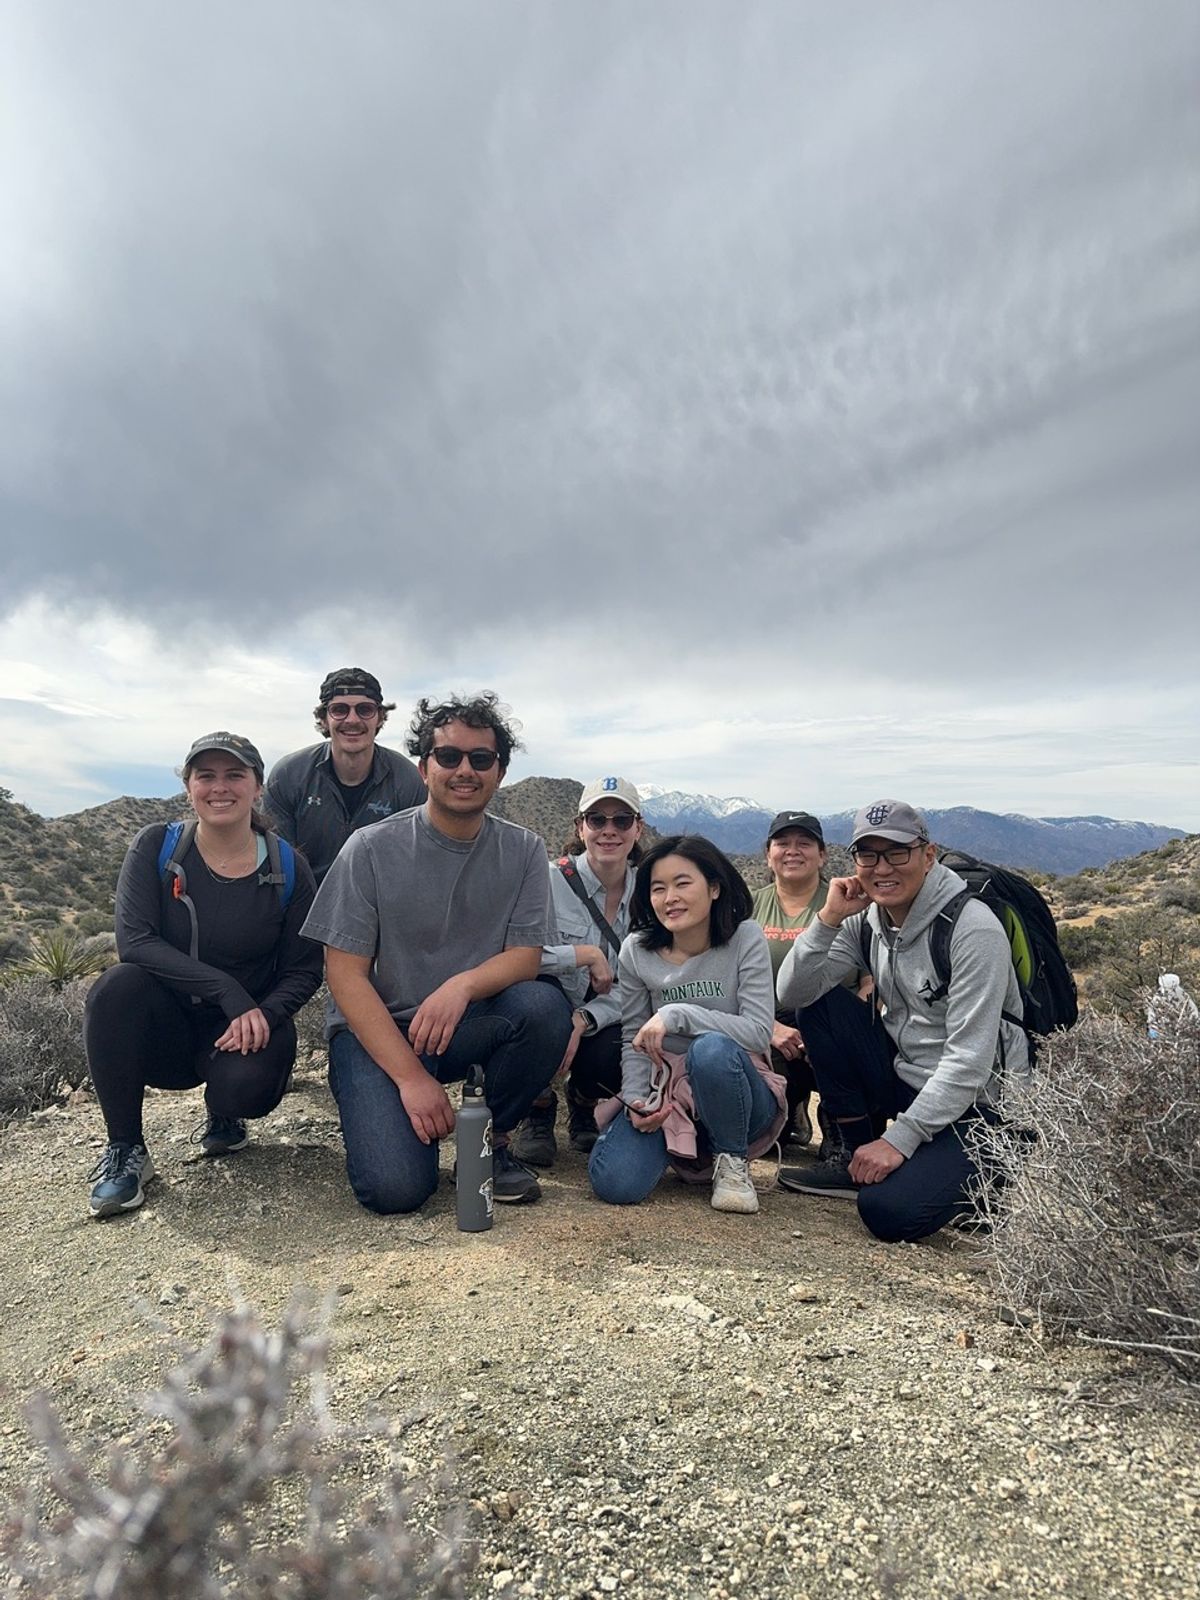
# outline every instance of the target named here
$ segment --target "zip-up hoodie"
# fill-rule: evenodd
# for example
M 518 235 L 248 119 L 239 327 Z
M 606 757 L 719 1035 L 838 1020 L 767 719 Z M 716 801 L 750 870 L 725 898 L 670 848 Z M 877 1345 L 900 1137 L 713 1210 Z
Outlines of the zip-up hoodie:
M 930 928 L 941 910 L 967 886 L 957 873 L 935 862 L 900 927 L 893 926 L 876 904 L 832 930 L 816 917 L 783 960 L 777 986 L 779 1003 L 792 1009 L 808 1006 L 861 966 L 863 916 L 871 929 L 871 968 L 884 1025 L 896 1048 L 895 1072 L 918 1093 L 909 1108 L 896 1118 L 883 1137 L 907 1157 L 976 1104 L 998 1108 L 1001 1090 L 1000 1067 L 1013 1088 L 1029 1076 L 1028 1047 L 1023 1028 L 1002 1018 L 1002 1011 L 1019 1018 L 1023 1011 L 1007 935 L 996 916 L 978 900 L 967 901 L 959 917 L 950 942 L 951 977 L 948 995 L 938 1002 L 929 999 L 940 983 L 931 958 Z

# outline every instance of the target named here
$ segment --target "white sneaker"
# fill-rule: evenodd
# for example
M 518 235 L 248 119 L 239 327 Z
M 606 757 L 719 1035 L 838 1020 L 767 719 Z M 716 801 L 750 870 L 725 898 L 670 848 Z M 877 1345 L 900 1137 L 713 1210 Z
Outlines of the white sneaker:
M 725 1152 L 716 1154 L 713 1171 L 711 1205 L 716 1210 L 746 1214 L 758 1213 L 759 1208 L 758 1195 L 750 1178 L 748 1158 L 740 1158 Z

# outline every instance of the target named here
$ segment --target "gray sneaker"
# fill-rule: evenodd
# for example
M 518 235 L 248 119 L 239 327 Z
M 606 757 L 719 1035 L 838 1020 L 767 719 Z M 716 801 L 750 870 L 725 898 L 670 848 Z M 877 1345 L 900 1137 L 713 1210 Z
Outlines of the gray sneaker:
M 512 1151 L 519 1161 L 536 1167 L 547 1168 L 553 1165 L 557 1149 L 555 1126 L 557 1110 L 557 1097 L 553 1093 L 545 1106 L 535 1103 L 524 1120 L 518 1126 L 512 1136 Z
M 91 1216 L 98 1218 L 108 1217 L 140 1207 L 144 1199 L 144 1188 L 156 1174 L 153 1164 L 145 1145 L 110 1142 L 88 1178 L 93 1184 L 89 1198 Z
M 218 1156 L 245 1148 L 249 1141 L 246 1123 L 240 1119 L 217 1116 L 210 1112 L 203 1130 L 198 1139 L 202 1152 L 207 1156 Z
M 534 1173 L 520 1161 L 515 1158 L 509 1145 L 496 1147 L 493 1154 L 493 1201 L 502 1204 L 523 1204 L 532 1203 L 540 1199 L 542 1191 Z
M 838 1144 L 825 1159 L 802 1166 L 781 1168 L 779 1174 L 779 1185 L 794 1192 L 854 1199 L 862 1186 L 850 1177 L 849 1167 L 852 1154 L 845 1146 Z

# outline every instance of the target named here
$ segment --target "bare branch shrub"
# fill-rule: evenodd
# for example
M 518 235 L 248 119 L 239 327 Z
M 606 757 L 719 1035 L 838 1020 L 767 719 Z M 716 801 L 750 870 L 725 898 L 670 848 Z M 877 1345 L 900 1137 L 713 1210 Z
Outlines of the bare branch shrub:
M 1200 1025 L 1182 1016 L 1152 1043 L 1144 1025 L 1085 1011 L 1074 1031 L 1060 1036 L 1040 1056 L 1022 1112 L 1035 1140 L 1019 1129 L 980 1129 L 981 1165 L 1001 1174 L 1005 1182 L 979 1197 L 991 1225 L 992 1268 L 1004 1301 L 1016 1308 L 1031 1308 L 1050 1332 L 1074 1331 L 1081 1337 L 1156 1356 L 1193 1381 L 1200 1381 Z
M 326 1056 L 325 1022 L 326 1008 L 330 998 L 327 986 L 323 983 L 306 1004 L 296 1013 L 294 1020 L 297 1032 L 297 1066 L 305 1069 L 313 1055 Z
M 84 1003 L 89 985 L 80 979 L 57 986 L 45 977 L 10 978 L 0 985 L 0 1118 L 40 1109 L 86 1081 L 88 1072 L 82 1037 Z
M 51 1485 L 66 1513 L 48 1518 L 31 1497 L 5 1517 L 2 1543 L 26 1585 L 22 1592 L 43 1600 L 221 1600 L 230 1595 L 286 1600 L 459 1600 L 470 1565 L 458 1517 L 435 1536 L 412 1531 L 410 1487 L 396 1462 L 380 1470 L 377 1457 L 383 1426 L 353 1435 L 331 1425 L 324 1398 L 327 1339 L 310 1331 L 310 1305 L 296 1302 L 277 1333 L 264 1328 L 252 1308 L 242 1305 L 224 1318 L 213 1341 L 178 1368 L 143 1406 L 149 1417 L 132 1445 L 110 1447 L 97 1461 L 76 1450 L 44 1394 L 28 1407 L 33 1430 L 48 1457 Z M 289 1520 L 288 1536 L 270 1544 L 282 1488 L 298 1486 L 304 1505 Z M 309 1407 L 298 1411 L 293 1404 L 293 1389 L 307 1386 Z

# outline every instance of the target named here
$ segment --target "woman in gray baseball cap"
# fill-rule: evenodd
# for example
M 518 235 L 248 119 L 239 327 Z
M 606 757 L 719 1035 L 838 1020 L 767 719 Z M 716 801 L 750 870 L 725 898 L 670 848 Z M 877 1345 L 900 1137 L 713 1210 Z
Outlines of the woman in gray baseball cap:
M 322 973 L 322 948 L 299 934 L 316 890 L 308 863 L 268 829 L 259 814 L 263 780 L 263 759 L 249 738 L 221 730 L 195 740 L 180 769 L 194 816 L 186 822 L 150 824 L 137 834 L 122 864 L 116 891 L 115 929 L 119 960 L 89 992 L 83 1033 L 93 1084 L 106 1121 L 108 1144 L 92 1175 L 91 1215 L 103 1218 L 139 1207 L 154 1169 L 141 1123 L 145 1088 L 189 1089 L 205 1083 L 206 1121 L 199 1141 L 205 1155 L 223 1155 L 248 1143 L 245 1118 L 264 1116 L 279 1103 L 296 1056 L 295 1014 L 317 989 Z

